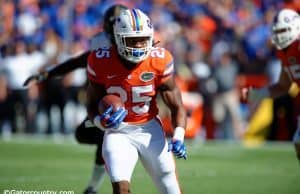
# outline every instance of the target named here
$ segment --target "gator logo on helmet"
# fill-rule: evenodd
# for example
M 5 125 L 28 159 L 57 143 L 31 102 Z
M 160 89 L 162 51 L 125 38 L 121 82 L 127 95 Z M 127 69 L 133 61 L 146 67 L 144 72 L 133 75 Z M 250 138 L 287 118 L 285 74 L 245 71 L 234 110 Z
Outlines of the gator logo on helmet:
M 154 78 L 154 73 L 152 72 L 144 72 L 140 75 L 140 79 L 145 82 L 150 81 Z

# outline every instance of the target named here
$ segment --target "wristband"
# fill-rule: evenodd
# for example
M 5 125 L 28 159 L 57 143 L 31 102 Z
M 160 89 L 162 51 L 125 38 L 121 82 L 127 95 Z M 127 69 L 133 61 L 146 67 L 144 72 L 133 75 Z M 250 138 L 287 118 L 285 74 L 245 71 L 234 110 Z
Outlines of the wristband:
M 100 115 L 96 115 L 98 116 L 95 116 L 93 122 L 96 127 L 104 131 L 105 131 L 105 127 L 103 127 L 102 123 L 101 125 L 101 120 Z
M 184 141 L 185 129 L 182 127 L 176 127 L 174 130 L 174 132 L 173 139 L 180 140 L 182 143 Z

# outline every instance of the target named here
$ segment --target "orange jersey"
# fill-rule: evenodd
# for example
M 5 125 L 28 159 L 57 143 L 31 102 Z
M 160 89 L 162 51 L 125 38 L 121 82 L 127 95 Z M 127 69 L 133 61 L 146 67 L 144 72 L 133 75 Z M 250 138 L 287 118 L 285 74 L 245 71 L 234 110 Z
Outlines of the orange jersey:
M 169 51 L 163 48 L 153 48 L 148 58 L 140 63 L 134 68 L 130 70 L 126 69 L 119 58 L 116 47 L 112 47 L 109 49 L 101 49 L 91 52 L 88 58 L 88 65 L 87 69 L 88 75 L 88 79 L 93 82 L 104 86 L 107 93 L 115 94 L 119 95 L 124 103 L 125 107 L 128 111 L 128 114 L 124 121 L 131 123 L 143 123 L 148 121 L 155 117 L 158 113 L 158 109 L 156 103 L 157 88 L 164 82 L 168 80 L 173 75 L 174 67 L 173 58 Z

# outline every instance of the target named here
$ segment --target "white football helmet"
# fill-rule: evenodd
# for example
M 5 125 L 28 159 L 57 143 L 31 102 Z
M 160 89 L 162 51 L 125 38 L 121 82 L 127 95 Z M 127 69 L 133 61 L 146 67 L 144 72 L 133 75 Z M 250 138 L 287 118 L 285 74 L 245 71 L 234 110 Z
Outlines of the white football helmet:
M 148 57 L 152 48 L 153 35 L 154 33 L 153 26 L 148 16 L 138 9 L 129 9 L 125 10 L 121 10 L 119 17 L 117 17 L 114 26 L 113 25 L 115 40 L 119 55 L 120 55 L 127 60 L 134 63 L 138 63 L 142 61 Z M 126 38 L 134 38 L 137 37 L 144 37 L 148 38 L 147 44 L 141 48 L 136 48 L 126 45 Z
M 282 9 L 275 17 L 272 26 L 272 42 L 276 47 L 277 49 L 281 50 L 287 47 L 291 44 L 297 39 L 299 38 L 300 34 L 300 16 L 296 11 L 289 9 Z

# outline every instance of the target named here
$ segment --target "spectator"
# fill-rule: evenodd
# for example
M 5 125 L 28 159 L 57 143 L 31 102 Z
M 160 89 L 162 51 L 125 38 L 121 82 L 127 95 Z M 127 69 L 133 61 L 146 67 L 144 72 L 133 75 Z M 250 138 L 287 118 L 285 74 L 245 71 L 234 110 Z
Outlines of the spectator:
M 230 139 L 237 139 L 241 136 L 244 126 L 245 128 L 240 108 L 239 95 L 238 91 L 236 87 L 236 81 L 238 73 L 238 68 L 237 64 L 231 56 L 229 44 L 221 41 L 216 43 L 214 49 L 213 47 L 212 56 L 214 64 L 213 69 L 213 76 L 216 81 L 217 85 L 217 91 L 214 97 L 213 104 L 213 115 L 215 120 L 217 124 L 217 137 L 221 138 Z

